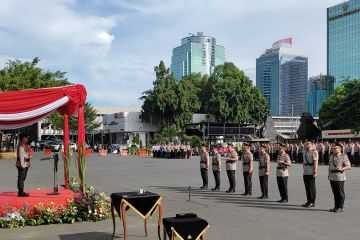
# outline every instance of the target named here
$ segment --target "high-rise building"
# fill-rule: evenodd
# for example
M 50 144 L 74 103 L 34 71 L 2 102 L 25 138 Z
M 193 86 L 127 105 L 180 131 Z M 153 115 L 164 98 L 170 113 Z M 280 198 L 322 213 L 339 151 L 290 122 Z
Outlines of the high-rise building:
M 324 102 L 333 92 L 334 91 L 335 79 L 333 76 L 322 75 L 318 75 L 320 76 L 311 77 L 308 82 L 308 112 L 314 116 L 318 116 L 318 113 L 321 108 L 321 107 Z
M 335 76 L 336 86 L 343 80 L 347 79 L 351 80 L 356 79 L 360 79 L 360 0 L 351 0 L 346 2 L 336 5 L 327 9 L 327 76 Z
M 286 116 L 291 115 L 298 116 L 307 111 L 307 90 L 308 68 L 308 58 L 300 52 L 292 48 L 292 38 L 287 38 L 278 41 L 273 44 L 271 49 L 267 49 L 260 57 L 256 59 L 256 84 L 265 98 L 267 99 L 271 112 L 271 116 Z
M 174 75 L 177 80 L 181 80 L 185 76 L 189 75 L 192 73 L 199 73 L 202 75 L 206 74 L 210 76 L 214 70 L 215 66 L 223 64 L 225 61 L 225 50 L 224 46 L 216 45 L 216 39 L 208 36 L 204 36 L 202 32 L 198 32 L 197 35 L 192 35 L 181 39 L 181 45 L 173 49 L 173 52 L 171 64 L 171 71 Z

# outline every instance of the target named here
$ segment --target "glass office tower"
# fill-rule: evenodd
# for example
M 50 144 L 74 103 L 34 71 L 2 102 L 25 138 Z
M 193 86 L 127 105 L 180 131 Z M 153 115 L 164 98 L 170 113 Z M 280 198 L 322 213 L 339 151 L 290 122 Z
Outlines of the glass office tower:
M 335 79 L 333 76 L 319 75 L 320 76 L 311 77 L 308 82 L 308 112 L 314 116 L 318 116 L 318 113 L 321 108 L 321 107 L 324 102 L 333 92 L 334 91 Z
M 225 63 L 225 50 L 224 46 L 216 45 L 216 39 L 208 36 L 204 36 L 202 32 L 198 32 L 197 35 L 193 35 L 186 37 L 181 40 L 181 46 L 174 48 L 170 67 L 171 71 L 174 75 L 177 80 L 181 80 L 183 77 L 192 73 L 199 73 L 202 75 L 206 74 L 210 76 L 216 66 Z
M 327 75 L 335 77 L 336 85 L 338 85 L 343 80 L 347 79 L 351 80 L 356 79 L 360 79 L 360 0 L 351 0 L 346 2 L 336 5 L 327 9 Z
M 307 90 L 308 68 L 308 58 L 300 52 L 292 48 L 292 37 L 275 42 L 271 49 L 267 49 L 260 57 L 256 59 L 256 84 L 265 98 L 267 99 L 271 111 L 271 115 L 276 116 L 287 116 L 291 115 L 298 116 L 307 111 Z

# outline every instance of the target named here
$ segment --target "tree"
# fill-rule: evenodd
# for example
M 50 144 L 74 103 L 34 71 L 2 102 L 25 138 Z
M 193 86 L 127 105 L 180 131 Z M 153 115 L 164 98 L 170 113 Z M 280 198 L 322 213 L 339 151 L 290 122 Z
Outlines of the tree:
M 217 66 L 209 80 L 211 87 L 211 97 L 209 101 L 208 112 L 214 115 L 216 119 L 223 123 L 236 123 L 243 124 L 247 123 L 258 124 L 262 124 L 269 112 L 266 99 L 262 96 L 257 88 L 253 86 L 250 79 L 232 63 L 225 63 L 225 64 Z
M 39 58 L 34 58 L 31 62 L 27 61 L 13 60 L 9 60 L 4 68 L 0 70 L 0 92 L 28 89 L 46 88 L 66 86 L 71 84 L 67 78 L 65 72 L 57 71 L 53 72 L 49 71 L 45 71 L 41 68 L 37 66 L 40 62 Z M 95 128 L 99 127 L 101 125 L 96 120 L 96 110 L 92 107 L 90 103 L 85 103 L 85 124 L 86 132 L 91 132 Z M 63 117 L 55 111 L 46 121 L 52 124 L 55 129 L 63 129 Z M 69 119 L 69 126 L 71 130 L 77 131 L 77 120 L 71 116 Z
M 100 127 L 101 123 L 96 120 L 97 116 L 97 112 L 89 102 L 86 102 L 84 108 L 85 128 L 86 133 L 90 133 L 95 129 L 99 127 Z M 51 123 L 54 129 L 62 129 L 63 127 L 63 117 L 59 113 L 55 112 L 48 119 L 48 123 Z M 70 116 L 69 117 L 69 130 L 77 132 L 78 128 L 78 121 L 76 117 Z
M 198 87 L 196 81 L 199 75 L 190 75 L 186 77 L 179 81 L 177 88 L 177 95 L 178 101 L 177 114 L 176 125 L 180 128 L 191 122 L 193 113 L 197 112 L 201 107 L 202 104 L 200 100 L 200 96 L 201 88 Z
M 6 91 L 10 91 L 28 89 L 44 88 L 64 86 L 71 84 L 65 76 L 65 72 L 56 71 L 56 72 L 45 71 L 37 66 L 39 62 L 39 58 L 35 58 L 30 62 L 27 61 L 23 62 L 19 60 L 9 60 L 4 68 L 0 70 L 0 91 L 4 92 Z
M 343 84 L 337 87 L 334 92 L 323 104 L 319 112 L 319 116 L 322 128 L 325 129 L 351 129 L 355 132 L 360 132 L 360 78 L 359 80 L 345 81 L 344 80 Z
M 149 122 L 153 124 L 160 124 L 163 126 L 167 126 L 173 124 L 177 119 L 178 98 L 177 97 L 177 85 L 174 76 L 170 73 L 170 69 L 166 67 L 162 60 L 159 65 L 154 68 L 156 78 L 153 82 L 153 89 L 145 91 L 140 99 L 144 101 L 142 108 L 141 116 L 140 116 L 143 121 Z
M 304 140 L 316 140 L 321 136 L 321 132 L 319 128 L 314 124 L 316 122 L 310 113 L 302 113 L 302 116 L 301 116 L 299 129 L 297 130 L 298 138 Z

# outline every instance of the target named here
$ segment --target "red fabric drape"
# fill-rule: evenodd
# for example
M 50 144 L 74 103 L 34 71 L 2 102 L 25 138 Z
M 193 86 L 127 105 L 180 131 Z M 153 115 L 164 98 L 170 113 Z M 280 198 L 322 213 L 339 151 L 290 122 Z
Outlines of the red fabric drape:
M 0 93 L 0 113 L 19 113 L 34 110 L 51 103 L 65 96 L 69 97 L 70 101 L 66 105 L 59 109 L 63 113 L 74 114 L 76 109 L 79 104 L 84 104 L 86 97 L 86 91 L 84 85 L 71 85 L 69 86 L 54 88 L 37 89 L 13 91 Z
M 14 129 L 33 124 L 35 119 L 38 121 L 45 117 L 53 111 L 57 111 L 63 114 L 74 115 L 76 117 L 78 106 L 85 104 L 86 98 L 86 91 L 84 85 L 72 85 L 68 86 L 56 88 L 37 89 L 14 91 L 0 93 L 0 129 Z M 51 108 L 48 106 L 54 106 L 55 103 L 61 101 L 61 100 L 65 101 L 55 108 Z M 42 113 L 34 116 L 34 111 L 45 108 Z M 9 116 L 5 117 L 4 114 L 11 115 L 9 120 Z M 21 114 L 21 117 L 16 116 L 16 114 Z M 12 118 L 13 114 L 15 118 Z
M 67 152 L 68 154 L 69 142 L 69 132 L 68 119 L 68 115 L 66 114 L 64 114 L 64 125 L 63 129 L 64 133 L 63 137 L 64 151 L 63 155 L 64 161 L 64 175 L 65 185 L 65 189 L 68 189 L 68 182 L 69 180 L 67 174 L 66 174 L 69 169 L 67 169 L 67 161 L 71 161 L 66 157 L 68 157 Z

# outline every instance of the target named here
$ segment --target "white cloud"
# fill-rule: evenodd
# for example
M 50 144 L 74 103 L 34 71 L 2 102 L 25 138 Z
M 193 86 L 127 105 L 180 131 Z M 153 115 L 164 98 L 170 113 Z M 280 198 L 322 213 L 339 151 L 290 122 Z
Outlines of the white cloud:
M 83 83 L 87 86 L 89 100 L 96 104 L 123 105 L 140 105 L 138 98 L 144 90 L 150 88 L 154 78 L 153 67 L 163 59 L 169 67 L 172 49 L 180 44 L 180 39 L 190 32 L 202 31 L 206 34 L 217 38 L 217 43 L 226 46 L 227 60 L 233 62 L 253 79 L 255 78 L 255 59 L 275 41 L 284 37 L 293 36 L 294 47 L 309 55 L 309 76 L 326 71 L 326 8 L 339 2 L 339 0 L 302 0 L 260 0 L 256 1 L 238 0 L 130 0 L 109 0 L 105 1 L 91 0 L 59 0 L 55 1 L 41 0 L 26 1 L 22 0 L 2 0 L 0 13 L 0 66 L 7 58 L 30 59 L 38 56 L 42 60 L 42 66 L 55 70 L 66 71 L 73 82 Z

